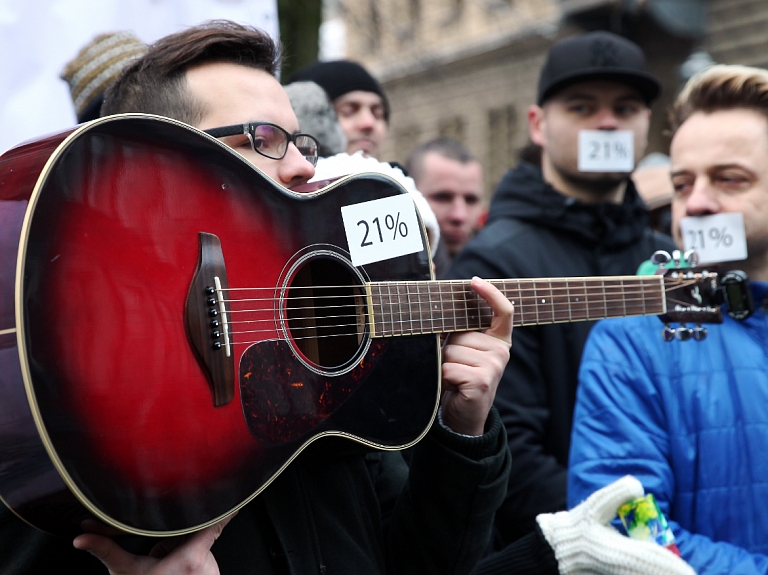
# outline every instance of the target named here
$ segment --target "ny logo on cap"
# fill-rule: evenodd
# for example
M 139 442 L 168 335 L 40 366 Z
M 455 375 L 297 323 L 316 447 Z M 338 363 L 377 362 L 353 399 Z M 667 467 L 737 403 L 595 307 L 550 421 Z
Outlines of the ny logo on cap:
M 618 46 L 613 41 L 602 39 L 595 39 L 591 44 L 592 59 L 591 64 L 593 66 L 606 67 L 616 66 L 619 64 L 617 50 Z

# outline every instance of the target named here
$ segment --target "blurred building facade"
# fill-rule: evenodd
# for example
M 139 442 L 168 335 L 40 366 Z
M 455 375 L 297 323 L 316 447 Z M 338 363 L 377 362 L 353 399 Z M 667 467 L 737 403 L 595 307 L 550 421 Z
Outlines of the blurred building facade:
M 392 109 L 389 138 L 381 158 L 402 162 L 414 145 L 438 136 L 459 138 L 477 154 L 486 169 L 489 194 L 506 170 L 517 162 L 517 151 L 528 142 L 526 111 L 535 98 L 538 75 L 548 48 L 559 39 L 600 28 L 622 34 L 642 46 L 648 58 L 649 69 L 661 79 L 665 92 L 655 105 L 648 152 L 667 152 L 666 112 L 684 80 L 683 70 L 687 74 L 710 61 L 768 66 L 768 3 L 764 0 L 335 0 L 335 14 L 346 23 L 346 56 L 365 64 L 381 82 L 389 97 Z

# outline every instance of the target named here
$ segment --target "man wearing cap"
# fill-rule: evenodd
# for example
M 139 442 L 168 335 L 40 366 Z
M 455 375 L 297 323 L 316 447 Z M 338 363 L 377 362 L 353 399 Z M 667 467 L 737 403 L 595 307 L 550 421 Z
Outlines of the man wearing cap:
M 294 74 L 289 82 L 311 81 L 320 85 L 326 92 L 333 103 L 340 124 L 347 138 L 347 153 L 352 154 L 361 150 L 365 156 L 377 158 L 382 144 L 387 135 L 389 115 L 389 104 L 385 94 L 377 80 L 358 63 L 344 60 L 318 62 Z
M 614 275 L 635 274 L 639 264 L 659 249 L 672 249 L 671 239 L 649 230 L 648 213 L 628 175 L 646 147 L 650 116 L 649 106 L 661 90 L 658 81 L 645 70 L 645 58 L 638 45 L 608 32 L 596 32 L 560 41 L 550 51 L 540 77 L 537 103 L 527 111 L 532 145 L 525 160 L 504 176 L 491 203 L 487 225 L 457 258 L 449 275 L 456 278 L 471 277 L 517 278 Z M 579 363 L 591 322 L 516 328 L 511 356 L 495 399 L 505 424 L 514 461 L 506 500 L 496 517 L 497 548 L 533 530 L 536 514 L 565 509 L 568 454 Z M 600 154 L 606 149 L 619 154 Z

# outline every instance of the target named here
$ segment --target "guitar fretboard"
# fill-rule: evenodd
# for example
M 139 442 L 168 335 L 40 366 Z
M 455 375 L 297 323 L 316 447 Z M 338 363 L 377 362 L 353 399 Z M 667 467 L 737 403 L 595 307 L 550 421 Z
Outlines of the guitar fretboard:
M 658 315 L 666 312 L 663 276 L 613 276 L 594 278 L 521 279 L 490 280 L 515 306 L 513 325 L 518 326 L 570 322 L 629 316 Z M 369 319 L 372 337 L 426 334 L 485 329 L 490 327 L 492 315 L 491 307 L 471 289 L 469 279 L 444 281 L 370 282 L 369 287 Z

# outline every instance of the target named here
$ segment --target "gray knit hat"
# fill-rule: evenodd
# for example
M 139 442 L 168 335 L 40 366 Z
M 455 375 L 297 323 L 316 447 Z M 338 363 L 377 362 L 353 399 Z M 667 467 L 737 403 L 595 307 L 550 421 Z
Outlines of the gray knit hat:
M 66 65 L 60 77 L 69 84 L 78 122 L 84 122 L 98 117 L 104 91 L 116 80 L 123 68 L 142 55 L 147 51 L 147 45 L 141 41 L 131 32 L 123 31 L 98 35 L 88 44 L 81 49 L 75 58 Z
M 303 81 L 289 84 L 285 88 L 297 117 L 301 131 L 315 137 L 319 143 L 319 157 L 328 157 L 345 151 L 347 144 L 345 135 L 339 123 L 335 110 L 325 90 L 315 82 Z

